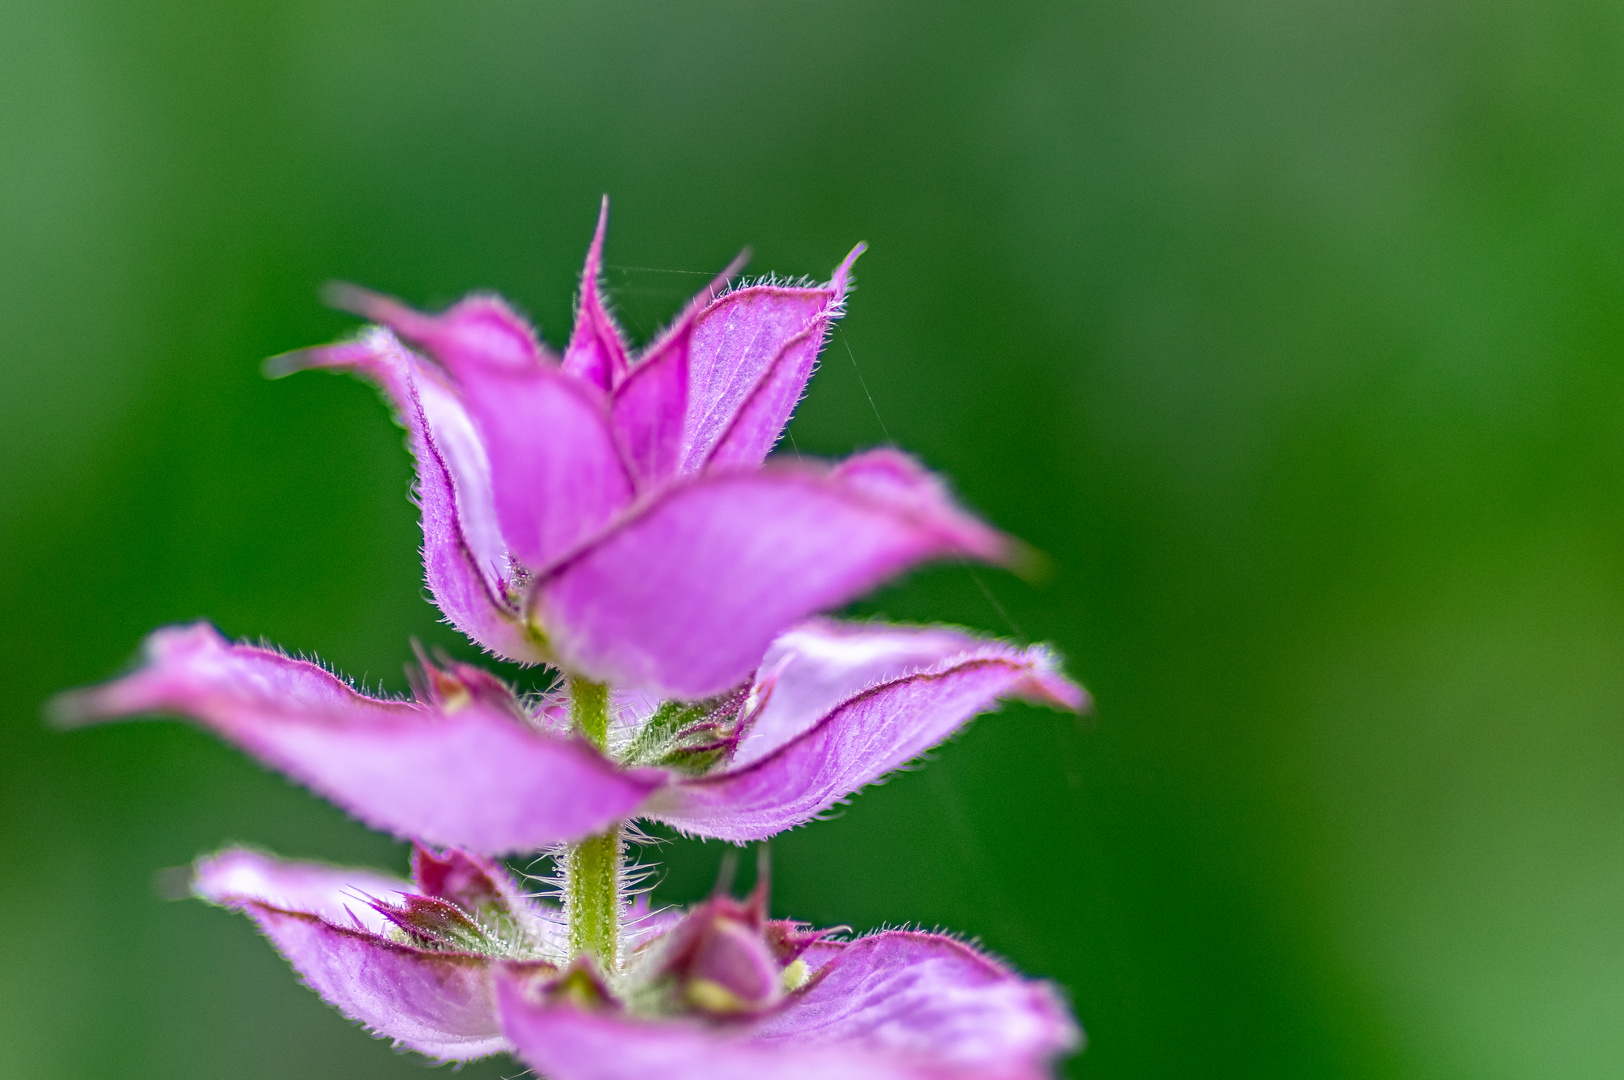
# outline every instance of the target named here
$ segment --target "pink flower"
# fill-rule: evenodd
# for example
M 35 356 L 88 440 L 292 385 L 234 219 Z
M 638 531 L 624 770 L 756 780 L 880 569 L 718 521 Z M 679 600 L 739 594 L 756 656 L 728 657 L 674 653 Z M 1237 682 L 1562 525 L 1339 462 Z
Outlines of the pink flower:
M 1077 711 L 1088 701 L 1044 646 L 1020 647 L 954 629 L 841 623 L 814 616 L 932 557 L 1009 560 L 1018 546 L 956 507 L 938 481 L 896 450 L 863 453 L 837 465 L 763 463 L 786 424 L 844 299 L 855 249 L 824 286 L 758 284 L 720 295 L 720 277 L 638 358 L 630 355 L 597 290 L 605 222 L 602 215 L 587 260 L 575 331 L 559 359 L 498 299 L 474 296 L 433 317 L 361 290 L 341 289 L 339 302 L 381 323 L 353 341 L 279 360 L 276 371 L 312 366 L 356 370 L 377 382 L 393 405 L 417 460 L 427 582 L 446 618 L 491 652 L 520 662 L 555 664 L 565 677 L 555 691 L 523 697 L 482 668 L 421 655 L 409 701 L 369 696 L 320 665 L 226 639 L 207 623 L 156 630 L 137 669 L 103 685 L 59 696 L 52 708 L 68 724 L 163 712 L 189 717 L 375 827 L 445 851 L 414 847 L 412 882 L 232 850 L 199 862 L 193 887 L 202 898 L 247 912 L 314 990 L 370 1030 L 431 1056 L 460 1061 L 508 1049 L 554 1080 L 811 1080 L 1037 1080 L 1079 1034 L 1055 994 L 945 936 L 894 930 L 846 942 L 767 915 L 764 886 L 746 903 L 719 895 L 685 913 L 654 913 L 627 899 L 626 822 L 646 818 L 695 835 L 745 843 L 804 823 L 939 744 L 975 716 L 1012 697 Z M 551 848 L 563 910 L 529 898 L 493 856 Z
M 259 646 L 230 643 L 208 624 L 160 629 L 148 638 L 143 666 L 112 682 L 58 698 L 56 714 L 70 724 L 152 712 L 186 715 L 377 828 L 408 838 L 495 854 L 531 851 L 591 835 L 632 816 L 662 821 L 687 833 L 736 841 L 759 839 L 801 824 L 942 742 L 975 715 L 1009 696 L 1077 710 L 1087 701 L 1083 691 L 1059 674 L 1054 657 L 1041 646 L 1021 648 L 950 629 L 842 623 L 819 619 L 793 627 L 771 643 L 752 678 L 719 697 L 697 703 L 657 702 L 639 693 L 615 693 L 606 753 L 573 732 L 556 697 L 527 702 L 482 669 L 459 663 L 424 664 L 415 701 L 368 697 L 320 666 Z
M 896 450 L 866 452 L 833 467 L 809 462 L 761 464 L 788 422 L 847 292 L 855 248 L 824 286 L 757 284 L 722 293 L 726 273 L 701 294 L 652 345 L 634 358 L 606 309 L 598 285 L 607 201 L 584 270 L 575 328 L 562 358 L 551 356 L 525 321 L 495 297 L 473 296 L 433 317 L 350 286 L 335 291 L 336 302 L 384 325 L 346 343 L 278 358 L 273 372 L 315 367 L 355 370 L 376 381 L 391 402 L 417 461 L 427 583 L 446 618 L 482 646 L 510 660 L 549 663 L 594 681 L 690 700 L 720 693 L 745 678 L 777 633 L 814 612 L 835 608 L 915 563 L 944 556 L 1009 561 L 1017 546 L 956 507 L 940 482 Z M 433 361 L 402 346 L 396 335 L 423 349 Z
M 1051 986 L 1021 978 L 965 944 L 938 934 L 891 930 L 844 942 L 767 915 L 764 888 L 744 903 L 719 895 L 686 913 L 628 910 L 628 919 L 642 922 L 613 971 L 565 955 L 556 911 L 524 895 L 501 865 L 463 853 L 415 851 L 412 884 L 372 872 L 288 862 L 238 848 L 198 862 L 194 888 L 204 899 L 248 913 L 313 990 L 370 1031 L 433 1057 L 463 1061 L 508 1049 L 552 1080 L 636 1080 L 655 1075 L 680 1080 L 972 1080 L 1038 1080 L 1053 1057 L 1078 1045 L 1079 1033 Z
M 557 912 L 526 899 L 504 869 L 492 862 L 460 853 L 414 852 L 414 882 L 409 883 L 378 872 L 287 861 L 244 849 L 232 849 L 198 861 L 193 888 L 199 897 L 247 913 L 311 988 L 342 1013 L 374 1033 L 437 1059 L 469 1060 L 509 1049 L 497 1019 L 491 969 L 496 956 L 512 960 L 509 978 L 555 977 L 564 961 Z

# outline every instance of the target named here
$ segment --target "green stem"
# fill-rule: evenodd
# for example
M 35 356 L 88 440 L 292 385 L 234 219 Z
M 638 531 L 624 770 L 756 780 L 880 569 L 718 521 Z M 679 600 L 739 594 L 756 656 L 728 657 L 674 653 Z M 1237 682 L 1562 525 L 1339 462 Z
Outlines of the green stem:
M 579 732 L 601 751 L 607 750 L 608 723 L 608 688 L 605 684 L 595 683 L 582 679 L 572 678 L 568 681 L 571 723 Z
M 622 865 L 624 850 L 622 825 L 616 823 L 604 833 L 567 846 L 560 861 L 565 882 L 564 899 L 571 955 L 591 953 L 609 973 L 618 968 Z M 607 750 L 608 722 L 608 687 L 573 677 L 569 682 L 571 722 L 578 732 L 601 751 Z
M 618 968 L 620 885 L 623 846 L 622 827 L 617 824 L 604 833 L 568 846 L 564 859 L 565 905 L 571 955 L 589 953 L 595 956 L 606 971 L 613 972 Z

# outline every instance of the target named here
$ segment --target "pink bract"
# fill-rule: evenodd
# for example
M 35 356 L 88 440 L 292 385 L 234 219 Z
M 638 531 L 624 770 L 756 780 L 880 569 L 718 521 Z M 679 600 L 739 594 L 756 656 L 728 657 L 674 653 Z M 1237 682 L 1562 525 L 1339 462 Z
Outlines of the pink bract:
M 374 1033 L 434 1058 L 465 1061 L 509 1049 L 496 1013 L 491 955 L 426 935 L 412 938 L 390 916 L 405 917 L 409 897 L 438 899 L 419 882 L 408 882 L 369 871 L 287 861 L 246 849 L 232 849 L 198 861 L 193 888 L 201 898 L 248 914 L 310 987 L 345 1015 Z M 536 957 L 524 958 L 510 970 L 509 978 L 553 975 L 562 961 L 553 913 L 519 896 L 518 889 L 501 866 L 461 854 L 454 856 L 464 874 L 482 877 L 492 891 L 513 897 L 521 931 L 533 939 Z
M 721 1025 L 688 1019 L 645 1019 L 610 1010 L 586 1009 L 567 1001 L 539 1002 L 519 972 L 502 972 L 496 987 L 502 1027 L 522 1059 L 553 1080 L 639 1080 L 654 1075 L 670 1080 L 1038 1080 L 1047 1080 L 1053 1058 L 1077 1047 L 1082 1036 L 1051 986 L 1025 980 L 961 942 L 940 934 L 891 930 L 848 942 L 819 942 L 803 953 L 812 981 L 767 1015 Z
M 612 975 L 565 962 L 554 909 L 523 893 L 501 865 L 464 853 L 415 851 L 412 883 L 367 871 L 280 860 L 257 852 L 234 848 L 198 862 L 193 887 L 202 898 L 248 914 L 314 991 L 371 1032 L 435 1058 L 462 1061 L 510 1050 L 553 1080 L 638 1080 L 655 1075 L 681 1080 L 796 1080 L 813 1077 L 870 1080 L 1033 1080 L 1046 1075 L 1051 1059 L 1078 1045 L 1079 1033 L 1052 987 L 1017 975 L 963 943 L 939 934 L 892 930 L 842 943 L 793 923 L 766 919 L 764 893 L 745 903 L 718 896 L 687 913 L 628 911 L 636 930 L 622 971 Z M 768 988 L 749 1000 L 729 1000 L 765 979 Z
M 150 634 L 139 666 L 108 683 L 58 696 L 51 709 L 67 725 L 162 713 L 187 717 L 373 826 L 414 842 L 411 880 L 230 849 L 196 863 L 193 888 L 204 900 L 248 914 L 314 991 L 372 1032 L 436 1059 L 459 1061 L 510 1051 L 553 1080 L 1038 1080 L 1081 1036 L 1056 993 L 944 935 L 892 930 L 848 941 L 767 914 L 765 874 L 747 902 L 719 893 L 688 910 L 655 912 L 628 896 L 639 876 L 625 861 L 638 817 L 696 836 L 748 843 L 805 823 L 938 746 L 976 715 L 1016 699 L 1080 712 L 1089 700 L 1044 645 L 1023 647 L 950 628 L 838 622 L 819 616 L 916 564 L 939 557 L 1009 562 L 1020 547 L 958 507 L 941 481 L 895 449 L 864 452 L 839 463 L 769 460 L 843 306 L 859 244 L 823 285 L 759 283 L 725 291 L 737 263 L 716 279 L 643 351 L 629 350 L 600 289 L 607 202 L 588 252 L 573 333 L 559 357 L 500 299 L 473 295 L 435 316 L 346 285 L 332 299 L 376 323 L 350 341 L 277 359 L 272 373 L 315 367 L 353 371 L 375 381 L 393 408 L 416 460 L 426 582 L 445 617 L 491 654 L 560 669 L 552 687 L 524 695 L 486 670 L 420 650 L 409 699 L 371 696 L 318 664 L 226 638 L 206 622 Z M 535 898 L 495 856 L 549 850 L 561 908 Z
M 336 301 L 390 329 L 371 329 L 354 341 L 279 358 L 274 371 L 319 367 L 357 371 L 378 383 L 395 410 L 417 462 L 427 584 L 447 619 L 487 650 L 515 661 L 555 663 L 594 680 L 691 700 L 720 692 L 744 678 L 776 634 L 808 615 L 839 606 L 915 563 L 953 557 L 1005 562 L 1017 553 L 1013 543 L 956 507 L 942 483 L 895 450 L 870 451 L 835 467 L 811 462 L 762 465 L 803 392 L 825 337 L 843 309 L 856 247 L 824 285 L 755 284 L 720 293 L 731 270 L 711 284 L 641 355 L 631 355 L 598 287 L 607 202 L 584 271 L 575 328 L 562 358 L 553 357 L 525 321 L 495 297 L 473 296 L 432 317 L 354 287 L 336 289 Z
M 68 724 L 153 712 L 187 716 L 338 805 L 373 827 L 404 837 L 495 852 L 529 850 L 591 833 L 633 811 L 663 780 L 657 774 L 622 771 L 578 736 L 534 726 L 506 687 L 484 673 L 461 665 L 429 684 L 423 701 L 386 700 L 367 696 L 321 667 L 259 646 L 229 643 L 212 626 L 201 624 L 157 630 L 146 640 L 143 666 L 119 680 L 57 698 L 55 714 Z
M 386 700 L 365 695 L 320 666 L 259 646 L 230 643 L 207 624 L 158 630 L 147 641 L 143 666 L 110 683 L 62 696 L 54 706 L 59 717 L 74 724 L 151 712 L 186 715 L 375 827 L 409 839 L 495 854 L 531 851 L 591 835 L 622 819 L 644 816 L 696 835 L 739 841 L 763 838 L 807 821 L 939 743 L 1002 698 L 1018 698 L 1074 710 L 1086 704 L 1084 692 L 1059 674 L 1056 658 L 1041 646 L 1022 648 L 957 630 L 846 623 L 817 619 L 797 626 L 773 642 L 752 679 L 708 714 L 703 709 L 659 738 L 642 694 L 617 694 L 619 723 L 608 755 L 571 732 L 547 705 L 524 702 L 496 678 L 470 665 L 426 665 L 416 701 Z

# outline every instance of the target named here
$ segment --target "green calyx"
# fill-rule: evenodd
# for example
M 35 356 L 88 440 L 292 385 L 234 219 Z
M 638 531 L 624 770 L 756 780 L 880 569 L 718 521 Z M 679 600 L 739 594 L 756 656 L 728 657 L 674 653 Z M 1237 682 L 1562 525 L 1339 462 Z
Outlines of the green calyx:
M 416 947 L 445 951 L 471 952 L 490 955 L 504 951 L 495 937 L 459 906 L 435 897 L 408 895 L 400 905 L 381 909 L 393 925 L 397 936 Z
M 656 766 L 697 776 L 707 772 L 730 756 L 737 737 L 745 696 L 742 691 L 691 703 L 666 701 L 650 716 L 622 755 L 622 763 L 634 766 Z

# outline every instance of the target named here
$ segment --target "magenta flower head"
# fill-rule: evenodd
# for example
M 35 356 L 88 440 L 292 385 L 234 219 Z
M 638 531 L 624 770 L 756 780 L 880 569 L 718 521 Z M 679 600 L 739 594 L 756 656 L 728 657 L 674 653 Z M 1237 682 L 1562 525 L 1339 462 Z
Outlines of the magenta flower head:
M 475 296 L 434 317 L 347 287 L 337 299 L 380 323 L 352 341 L 278 359 L 275 371 L 314 366 L 354 370 L 377 382 L 393 406 L 417 461 L 427 583 L 444 615 L 490 653 L 562 671 L 552 690 L 525 696 L 476 665 L 420 654 L 408 700 L 368 695 L 320 665 L 225 638 L 206 622 L 154 631 L 136 670 L 102 685 L 59 696 L 52 710 L 68 724 L 155 713 L 187 716 L 373 826 L 414 842 L 413 881 L 228 851 L 197 864 L 196 893 L 249 915 L 317 993 L 371 1030 L 430 1056 L 458 1061 L 507 1049 L 555 1080 L 873 1078 L 877 1080 L 1029 1080 L 1079 1037 L 1054 992 L 941 935 L 894 931 L 848 941 L 767 917 L 764 885 L 747 903 L 719 895 L 685 913 L 653 912 L 634 900 L 626 849 L 641 818 L 693 835 L 747 843 L 805 823 L 941 743 L 972 718 L 1011 698 L 1079 711 L 1088 701 L 1045 646 L 1021 647 L 951 628 L 837 622 L 821 616 L 895 573 L 934 557 L 1010 560 L 1019 546 L 958 508 L 939 481 L 896 450 L 873 451 L 832 466 L 767 461 L 843 304 L 855 250 L 824 285 L 755 284 L 724 292 L 725 273 L 639 356 L 629 352 L 598 291 L 605 221 L 602 214 L 587 259 L 575 330 L 559 358 L 500 300 Z M 530 897 L 494 857 L 547 850 L 560 905 Z
M 1013 544 L 951 505 L 941 485 L 896 451 L 869 452 L 822 471 L 798 463 L 761 467 L 807 378 L 827 328 L 842 306 L 852 254 L 826 286 L 753 285 L 713 299 L 716 282 L 640 358 L 630 358 L 596 288 L 606 217 L 601 213 L 586 265 L 576 327 L 562 361 L 548 356 L 527 326 L 497 299 L 472 298 L 433 318 L 349 289 L 345 298 L 424 346 L 440 364 L 407 349 L 385 328 L 281 363 L 355 368 L 375 379 L 394 403 L 418 460 L 428 582 L 445 613 L 477 641 L 513 659 L 548 659 L 568 672 L 569 699 L 522 700 L 491 675 L 465 664 L 424 662 L 412 702 L 367 697 L 321 667 L 260 647 L 229 643 L 205 624 L 152 634 L 141 669 L 113 683 L 59 699 L 57 713 L 72 722 L 156 712 L 188 715 L 376 827 L 403 837 L 501 856 L 580 840 L 632 817 L 652 818 L 697 835 L 746 842 L 801 824 L 929 749 L 1004 696 L 1078 709 L 1086 700 L 1043 647 L 1021 649 L 954 630 L 839 624 L 802 617 L 917 559 L 945 553 L 1007 555 Z
M 351 286 L 333 290 L 336 302 L 382 324 L 354 341 L 277 358 L 272 372 L 319 367 L 357 371 L 377 383 L 391 402 L 417 460 L 427 584 L 446 617 L 476 642 L 506 659 L 555 664 L 577 677 L 692 700 L 726 691 L 749 673 L 775 635 L 811 613 L 837 607 L 908 566 L 936 557 L 1010 560 L 1017 547 L 954 506 L 941 484 L 901 453 L 882 449 L 833 466 L 801 462 L 761 467 L 800 398 L 827 332 L 841 313 L 860 244 L 822 285 L 757 284 L 722 292 L 732 269 L 710 285 L 645 351 L 633 357 L 607 309 L 598 284 L 608 201 L 587 256 L 574 331 L 561 358 L 549 354 L 529 325 L 498 298 L 475 295 L 432 317 Z
M 745 903 L 720 894 L 684 913 L 628 905 L 624 915 L 633 927 L 621 962 L 610 969 L 571 957 L 562 911 L 527 895 L 500 864 L 458 851 L 417 850 L 411 883 L 374 872 L 289 862 L 238 848 L 199 861 L 193 883 L 200 897 L 249 914 L 314 991 L 374 1034 L 438 1059 L 467 1060 L 503 1051 L 515 1053 L 551 1080 L 802 1080 L 1038 1080 L 1055 1055 L 1075 1047 L 1081 1036 L 1051 986 L 1021 978 L 964 943 L 939 934 L 892 930 L 844 942 L 794 922 L 768 919 L 764 885 Z

